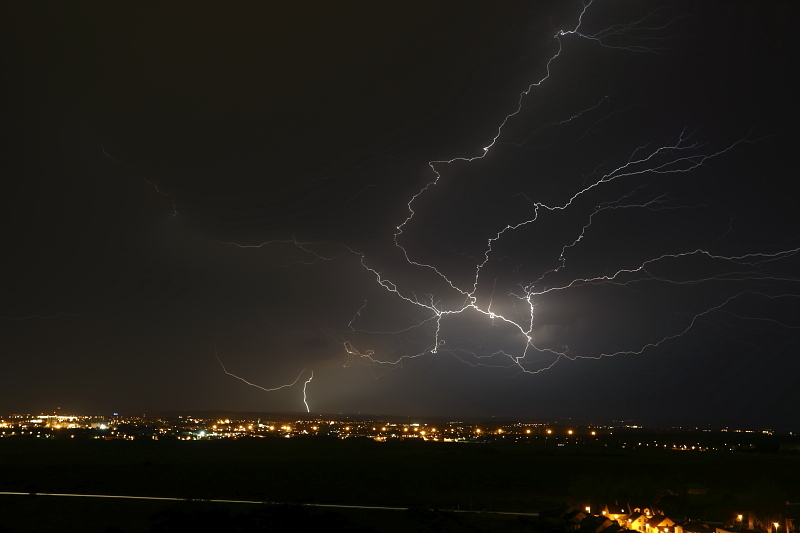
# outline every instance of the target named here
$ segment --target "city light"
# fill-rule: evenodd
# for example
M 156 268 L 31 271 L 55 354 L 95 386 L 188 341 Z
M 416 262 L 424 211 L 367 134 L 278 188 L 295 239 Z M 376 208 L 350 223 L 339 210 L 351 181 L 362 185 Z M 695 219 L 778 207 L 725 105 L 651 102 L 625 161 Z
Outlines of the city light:
M 703 443 L 698 435 L 693 434 L 690 443 L 678 442 L 681 429 L 675 434 L 676 440 L 669 444 L 662 444 L 653 439 L 647 440 L 638 430 L 636 438 L 624 439 L 630 425 L 610 426 L 605 428 L 623 431 L 613 440 L 604 439 L 605 435 L 612 435 L 615 431 L 600 432 L 588 429 L 551 427 L 545 424 L 516 423 L 493 429 L 484 429 L 477 424 L 454 421 L 439 427 L 430 427 L 425 423 L 389 422 L 385 420 L 343 421 L 314 418 L 303 420 L 270 421 L 239 419 L 206 419 L 189 416 L 149 419 L 138 416 L 105 418 L 101 416 L 81 416 L 56 418 L 45 415 L 11 415 L 4 417 L 0 416 L 0 438 L 31 436 L 42 439 L 83 437 L 107 440 L 123 439 L 176 440 L 182 441 L 251 438 L 291 438 L 302 435 L 340 438 L 367 438 L 380 442 L 414 438 L 429 441 L 490 443 L 495 442 L 516 442 L 533 445 L 539 444 L 557 447 L 582 446 L 625 448 L 648 448 L 668 453 L 675 451 L 692 452 L 751 450 L 753 445 L 745 442 L 735 444 L 715 442 L 711 432 L 703 432 L 713 439 Z M 753 435 L 753 439 L 770 439 L 774 437 L 759 431 L 741 430 L 740 433 Z M 742 524 L 744 514 L 733 514 L 734 523 Z M 779 533 L 780 523 L 774 527 L 773 533 Z M 621 515 L 614 513 L 610 517 L 616 519 Z M 658 440 L 665 439 L 665 434 L 661 433 Z M 560 439 L 558 434 L 570 437 Z

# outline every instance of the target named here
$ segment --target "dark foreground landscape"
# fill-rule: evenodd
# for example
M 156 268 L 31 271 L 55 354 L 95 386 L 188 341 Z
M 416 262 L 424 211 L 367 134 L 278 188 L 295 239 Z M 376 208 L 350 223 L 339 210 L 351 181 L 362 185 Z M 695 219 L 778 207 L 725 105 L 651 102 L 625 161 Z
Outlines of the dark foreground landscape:
M 203 441 L 145 441 L 14 438 L 0 439 L 0 491 L 24 493 L 0 496 L 0 531 L 258 531 L 308 525 L 336 530 L 377 531 L 441 530 L 446 531 L 556 531 L 536 514 L 569 503 L 577 507 L 600 501 L 659 502 L 679 515 L 726 524 L 733 512 L 797 500 L 800 496 L 800 456 L 794 451 L 781 449 L 751 452 L 684 451 L 496 443 L 446 443 L 411 440 L 379 443 L 368 439 L 288 438 Z M 80 498 L 45 495 L 61 493 L 179 498 L 183 501 Z M 354 509 L 312 506 L 308 504 L 397 507 L 401 510 Z M 245 500 L 264 503 L 215 503 L 214 499 Z M 700 487 L 699 495 L 690 496 L 693 488 Z

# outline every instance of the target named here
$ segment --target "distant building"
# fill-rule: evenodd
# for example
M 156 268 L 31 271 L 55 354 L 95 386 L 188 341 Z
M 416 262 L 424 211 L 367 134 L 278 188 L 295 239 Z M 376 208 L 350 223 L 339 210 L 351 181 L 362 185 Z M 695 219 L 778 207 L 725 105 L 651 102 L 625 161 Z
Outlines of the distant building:
M 627 528 L 644 533 L 646 533 L 648 522 L 652 516 L 652 511 L 648 508 L 643 509 L 636 507 L 632 511 L 626 518 Z
M 646 528 L 646 524 L 648 519 L 645 515 L 638 511 L 636 511 L 628 516 L 627 520 L 628 528 L 632 530 L 638 531 L 644 533 Z
M 592 515 L 585 518 L 580 524 L 579 531 L 587 533 L 615 533 L 621 530 L 620 526 L 615 522 L 606 517 L 602 515 L 596 516 Z
M 627 528 L 626 524 L 630 513 L 627 507 L 615 501 L 604 505 L 600 508 L 601 514 Z
M 647 522 L 646 527 L 646 533 L 675 533 L 674 527 L 676 523 L 663 514 L 653 515 Z

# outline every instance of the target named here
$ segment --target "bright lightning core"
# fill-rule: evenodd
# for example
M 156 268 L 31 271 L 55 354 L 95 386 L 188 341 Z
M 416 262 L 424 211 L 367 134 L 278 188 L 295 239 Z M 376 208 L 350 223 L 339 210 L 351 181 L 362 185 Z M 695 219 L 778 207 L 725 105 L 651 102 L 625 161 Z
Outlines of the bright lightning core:
M 585 4 L 574 27 L 555 34 L 557 46 L 548 61 L 545 75 L 522 91 L 518 104 L 502 119 L 489 144 L 473 154 L 429 162 L 433 178 L 408 201 L 408 216 L 397 228 L 394 239 L 405 263 L 429 276 L 428 282 L 400 285 L 365 258 L 363 264 L 383 288 L 419 311 L 417 350 L 389 360 L 375 358 L 372 352 L 356 348 L 379 336 L 409 335 L 410 327 L 381 332 L 368 328 L 353 331 L 365 341 L 347 340 L 346 351 L 379 366 L 442 351 L 472 365 L 508 368 L 515 372 L 538 373 L 562 359 L 593 358 L 640 352 L 687 333 L 699 318 L 751 292 L 734 289 L 743 279 L 771 286 L 786 280 L 761 266 L 794 256 L 798 248 L 739 255 L 711 254 L 709 245 L 718 244 L 712 227 L 698 240 L 697 229 L 684 221 L 695 218 L 700 225 L 709 223 L 700 212 L 706 206 L 675 191 L 675 182 L 689 174 L 699 174 L 715 160 L 740 151 L 756 140 L 748 131 L 728 141 L 701 142 L 699 133 L 686 127 L 660 138 L 652 136 L 654 112 L 640 110 L 634 98 L 580 95 L 589 105 L 572 102 L 553 121 L 532 128 L 526 118 L 539 119 L 535 92 L 546 84 L 562 84 L 560 62 L 575 60 L 569 49 L 584 42 L 604 55 L 659 54 L 664 34 L 676 18 L 658 10 L 626 23 L 599 30 L 586 29 L 594 4 Z M 676 298 L 643 298 L 653 287 L 702 302 L 697 308 L 675 315 Z M 610 127 L 626 129 L 628 142 L 608 144 L 603 138 Z M 495 178 L 507 172 L 530 174 L 530 180 Z M 570 73 L 571 82 L 591 86 L 589 79 Z M 670 265 L 695 272 L 676 276 Z M 613 322 L 614 315 L 627 316 L 624 322 Z M 771 296 L 790 298 L 793 292 Z M 457 318 L 462 324 L 449 326 Z
M 526 87 L 486 135 L 487 144 L 429 162 L 430 180 L 407 196 L 405 213 L 390 236 L 395 254 L 388 256 L 339 244 L 341 257 L 358 259 L 364 278 L 346 326 L 325 330 L 342 348 L 346 367 L 364 363 L 378 376 L 420 357 L 445 357 L 475 368 L 492 368 L 512 376 L 540 373 L 568 360 L 638 355 L 682 340 L 706 349 L 716 341 L 700 340 L 695 330 L 716 331 L 723 340 L 764 350 L 755 332 L 767 330 L 791 334 L 799 325 L 781 310 L 796 307 L 800 293 L 792 267 L 800 250 L 798 240 L 749 241 L 735 238 L 751 222 L 718 201 L 714 174 L 736 165 L 754 145 L 771 143 L 770 132 L 753 131 L 749 126 L 724 137 L 707 135 L 713 128 L 703 123 L 675 123 L 668 105 L 648 99 L 656 82 L 665 87 L 658 97 L 667 100 L 685 81 L 666 59 L 681 33 L 673 29 L 681 17 L 662 8 L 598 28 L 594 21 L 605 2 L 585 2 L 568 27 L 556 31 L 543 74 Z M 329 245 L 295 241 L 295 246 L 316 261 L 335 261 Z M 629 62 L 624 82 L 619 80 L 618 61 Z M 303 400 L 308 411 L 306 392 L 311 376 L 303 385 Z

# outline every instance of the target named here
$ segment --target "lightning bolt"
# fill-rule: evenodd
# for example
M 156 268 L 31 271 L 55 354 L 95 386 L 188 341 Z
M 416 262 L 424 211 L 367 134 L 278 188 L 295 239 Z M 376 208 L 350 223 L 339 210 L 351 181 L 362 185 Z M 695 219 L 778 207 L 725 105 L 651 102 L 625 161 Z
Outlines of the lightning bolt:
M 106 151 L 105 147 L 101 145 L 100 147 L 103 156 L 114 164 L 122 168 L 127 172 L 134 175 L 133 176 L 137 179 L 144 182 L 156 192 L 160 196 L 168 200 L 171 206 L 171 217 L 177 217 L 177 208 L 176 203 L 173 197 L 164 191 L 154 182 L 124 163 L 115 158 Z
M 215 347 L 215 357 L 222 368 L 224 373 L 250 386 L 257 388 L 266 392 L 272 392 L 294 386 L 301 378 L 307 369 L 304 367 L 293 382 L 273 387 L 265 387 L 251 382 L 239 376 L 228 371 L 216 352 L 216 345 Z M 305 385 L 304 387 L 304 403 L 305 401 Z M 310 377 L 306 384 L 311 381 Z M 313 377 L 313 370 L 312 375 Z
M 366 252 L 342 243 L 296 240 L 270 240 L 257 244 L 221 243 L 243 249 L 289 246 L 302 255 L 289 263 L 307 265 L 353 257 L 379 289 L 425 315 L 410 325 L 389 330 L 356 327 L 367 315 L 367 299 L 352 315 L 344 331 L 326 330 L 346 353 L 345 368 L 362 361 L 379 377 L 381 369 L 401 368 L 405 362 L 431 354 L 446 354 L 471 367 L 509 369 L 516 374 L 540 374 L 563 360 L 598 359 L 623 355 L 638 355 L 686 335 L 701 322 L 711 323 L 721 317 L 787 330 L 800 329 L 788 321 L 743 315 L 728 308 L 750 297 L 771 301 L 798 298 L 796 277 L 770 272 L 770 268 L 796 260 L 800 248 L 791 245 L 778 251 L 723 255 L 701 248 L 678 249 L 640 260 L 598 275 L 568 277 L 568 259 L 589 237 L 597 219 L 619 210 L 659 212 L 702 208 L 703 204 L 685 205 L 663 193 L 648 193 L 653 180 L 690 173 L 770 137 L 755 137 L 752 131 L 731 142 L 714 145 L 697 140 L 699 131 L 680 127 L 667 141 L 637 145 L 621 161 L 610 156 L 583 179 L 583 183 L 559 201 L 532 201 L 523 191 L 518 194 L 529 202 L 530 215 L 492 229 L 478 256 L 467 256 L 475 262 L 466 281 L 449 274 L 447 266 L 416 257 L 405 243 L 407 234 L 416 220 L 423 198 L 431 194 L 445 178 L 445 170 L 457 164 L 469 165 L 493 155 L 508 127 L 523 110 L 531 94 L 554 76 L 553 68 L 570 40 L 579 40 L 618 53 L 661 54 L 668 50 L 663 31 L 683 16 L 670 16 L 662 7 L 637 20 L 594 31 L 584 30 L 586 16 L 595 1 L 583 1 L 574 27 L 557 31 L 553 36 L 555 50 L 546 61 L 544 75 L 523 90 L 509 112 L 502 116 L 487 143 L 474 154 L 427 161 L 432 177 L 406 200 L 404 218 L 393 228 L 392 243 L 410 272 L 426 271 L 448 291 L 446 301 L 432 292 L 418 293 L 416 288 L 383 274 Z M 634 347 L 588 353 L 536 341 L 536 308 L 544 299 L 581 287 L 622 287 L 629 289 L 647 284 L 671 287 L 725 287 L 746 282 L 759 284 L 760 289 L 748 288 L 706 298 L 702 307 L 687 315 L 669 330 Z M 495 254 L 502 242 L 535 226 L 544 218 L 567 212 L 578 212 L 582 220 L 545 269 L 523 281 L 505 296 L 496 294 L 498 276 L 490 276 L 491 290 L 489 297 L 481 296 L 488 270 L 505 259 Z M 518 340 L 518 350 L 471 350 L 447 345 L 442 324 L 456 315 L 488 318 L 492 328 L 509 328 Z M 612 117 L 632 111 L 638 104 L 598 114 L 610 104 L 613 95 L 606 95 L 589 106 L 542 125 L 518 141 L 502 141 L 502 145 L 525 149 L 543 130 L 591 120 L 572 144 L 599 132 Z M 361 347 L 372 339 L 415 335 L 419 332 L 428 338 L 408 353 L 384 357 L 371 347 Z M 714 273 L 680 276 L 658 272 L 677 262 L 697 263 Z M 260 387 L 228 372 L 224 373 L 268 392 L 297 384 L 306 369 L 290 384 L 271 389 Z M 514 306 L 510 313 L 497 301 L 507 296 Z M 592 203 L 592 194 L 602 192 L 612 198 Z M 308 413 L 306 390 L 314 371 L 303 386 L 303 400 Z M 786 292 L 768 288 L 778 285 L 792 287 Z M 627 193 L 614 192 L 617 186 L 627 187 Z
M 307 390 L 308 384 L 312 381 L 313 377 L 313 371 L 312 369 L 311 374 L 307 380 L 305 382 L 303 388 L 303 402 L 306 408 L 306 412 L 310 412 L 310 409 L 307 400 Z
M 649 259 L 632 268 L 621 269 L 610 275 L 575 279 L 563 284 L 538 288 L 565 267 L 567 252 L 584 238 L 596 215 L 608 210 L 629 209 L 665 210 L 687 208 L 687 206 L 667 205 L 663 195 L 641 202 L 624 202 L 645 185 L 642 185 L 615 201 L 602 202 L 594 207 L 575 239 L 562 247 L 556 266 L 522 287 L 522 294 L 509 294 L 526 303 L 528 320 L 522 322 L 492 310 L 492 298 L 486 306 L 479 304 L 478 293 L 482 273 L 491 260 L 495 244 L 508 235 L 537 222 L 541 212 L 566 211 L 588 194 L 613 182 L 640 177 L 688 173 L 743 146 L 765 140 L 752 138 L 751 134 L 713 150 L 693 139 L 695 133 L 685 128 L 677 133 L 673 141 L 657 146 L 642 145 L 632 151 L 625 162 L 600 175 L 559 205 L 533 202 L 533 217 L 503 227 L 487 240 L 482 259 L 477 261 L 471 286 L 464 286 L 455 281 L 436 265 L 413 258 L 401 241 L 405 231 L 417 215 L 415 204 L 439 184 L 443 176 L 440 168 L 459 162 L 470 163 L 487 157 L 498 142 L 507 124 L 522 111 L 525 98 L 552 76 L 551 66 L 562 54 L 565 37 L 585 39 L 606 48 L 642 53 L 660 53 L 667 49 L 652 44 L 660 39 L 644 33 L 665 28 L 682 17 L 673 17 L 662 23 L 651 25 L 657 19 L 660 9 L 634 22 L 616 25 L 594 33 L 582 32 L 584 16 L 593 2 L 584 2 L 574 29 L 558 31 L 554 36 L 558 48 L 546 63 L 545 75 L 521 92 L 515 108 L 502 119 L 490 141 L 478 154 L 430 161 L 428 165 L 434 177 L 413 195 L 406 204 L 408 214 L 397 227 L 393 235 L 394 244 L 410 266 L 431 271 L 462 297 L 464 304 L 446 310 L 430 296 L 422 299 L 413 292 L 404 290 L 368 264 L 365 254 L 359 254 L 362 267 L 372 274 L 379 286 L 406 302 L 429 311 L 432 315 L 411 328 L 434 324 L 433 344 L 424 351 L 387 361 L 375 359 L 373 350 L 361 351 L 349 340 L 343 342 L 349 365 L 356 360 L 364 360 L 377 365 L 397 365 L 408 359 L 440 351 L 445 341 L 440 339 L 442 319 L 472 311 L 485 315 L 494 324 L 497 320 L 516 329 L 525 342 L 521 355 L 513 356 L 502 350 L 487 356 L 470 354 L 477 362 L 473 366 L 494 366 L 481 360 L 505 357 L 523 373 L 537 373 L 550 368 L 561 358 L 599 358 L 625 354 L 637 354 L 684 335 L 702 318 L 722 308 L 746 294 L 757 294 L 766 298 L 794 297 L 794 294 L 772 295 L 748 290 L 737 293 L 695 314 L 683 329 L 635 349 L 603 353 L 596 356 L 570 355 L 568 351 L 537 347 L 533 339 L 535 298 L 584 285 L 625 285 L 636 282 L 653 281 L 678 285 L 750 280 L 798 282 L 795 278 L 780 278 L 757 272 L 732 272 L 697 279 L 680 281 L 650 274 L 646 268 L 658 262 L 698 255 L 734 263 L 780 260 L 797 253 L 798 249 L 789 249 L 773 254 L 756 253 L 735 257 L 714 256 L 705 250 L 692 250 Z M 574 121 L 606 104 L 610 99 L 606 95 L 599 102 L 568 117 L 540 127 L 519 143 L 508 143 L 521 148 L 532 137 L 546 127 L 557 127 Z M 531 353 L 548 354 L 556 357 L 552 362 L 533 371 L 523 366 Z M 620 40 L 632 33 L 651 44 L 623 45 Z M 592 124 L 578 140 L 592 133 L 599 123 L 613 115 L 616 111 Z M 380 332 L 358 330 L 362 333 L 392 336 L 406 330 Z M 642 274 L 638 280 L 621 280 L 625 275 Z M 361 316 L 362 307 L 347 326 L 354 331 L 353 322 Z M 457 351 L 446 350 L 461 361 L 466 362 Z M 774 325 L 786 325 L 773 320 Z

